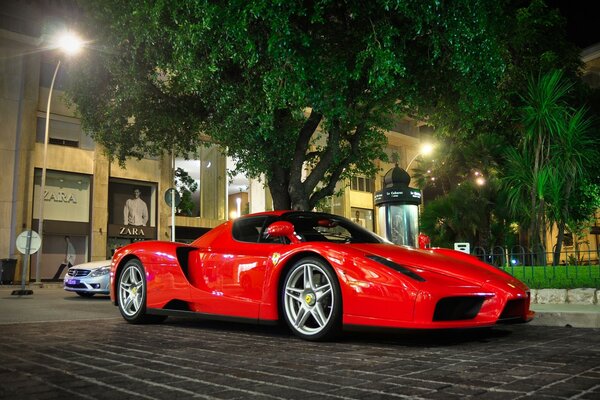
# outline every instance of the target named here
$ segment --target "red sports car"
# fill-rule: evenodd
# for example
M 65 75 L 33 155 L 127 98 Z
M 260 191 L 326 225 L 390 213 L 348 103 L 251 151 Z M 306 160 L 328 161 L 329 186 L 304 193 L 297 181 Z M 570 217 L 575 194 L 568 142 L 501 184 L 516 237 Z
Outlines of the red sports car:
M 332 337 L 346 327 L 380 327 L 424 329 L 486 327 L 502 322 L 526 322 L 532 320 L 529 289 L 519 280 L 469 255 L 447 249 L 422 250 L 394 245 L 345 218 L 323 213 L 288 211 L 277 211 L 248 215 L 222 224 L 189 244 L 155 241 L 134 243 L 119 249 L 113 257 L 111 271 L 111 298 L 126 321 L 133 323 L 160 322 L 170 315 L 194 315 L 213 319 L 273 323 L 283 320 L 296 335 L 309 340 L 324 340 Z

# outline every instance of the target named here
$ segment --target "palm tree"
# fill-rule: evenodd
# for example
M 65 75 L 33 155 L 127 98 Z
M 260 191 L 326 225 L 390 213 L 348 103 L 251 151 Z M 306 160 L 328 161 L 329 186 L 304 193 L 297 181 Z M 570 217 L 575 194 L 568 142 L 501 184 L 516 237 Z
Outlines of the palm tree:
M 548 190 L 551 200 L 548 209 L 549 219 L 557 224 L 558 234 L 554 255 L 553 264 L 558 264 L 564 238 L 565 228 L 571 219 L 571 210 L 574 205 L 571 199 L 575 186 L 582 184 L 587 176 L 587 169 L 598 156 L 596 149 L 596 139 L 590 135 L 591 121 L 587 116 L 584 108 L 573 111 L 567 111 L 559 134 L 551 147 L 550 167 L 554 173 L 549 181 Z
M 537 80 L 530 79 L 522 115 L 523 127 L 523 151 L 533 155 L 532 184 L 529 195 L 532 213 L 530 223 L 531 246 L 535 248 L 542 244 L 540 233 L 545 226 L 544 209 L 544 185 L 547 180 L 547 173 L 546 168 L 549 160 L 551 144 L 554 137 L 560 133 L 564 122 L 565 107 L 564 103 L 565 97 L 572 88 L 572 84 L 564 80 L 562 71 L 554 70 L 544 75 Z
M 574 86 L 565 80 L 561 71 L 554 70 L 535 80 L 530 80 L 527 94 L 524 98 L 525 105 L 522 110 L 522 141 L 517 148 L 508 150 L 504 184 L 508 197 L 509 206 L 514 216 L 523 218 L 529 225 L 530 246 L 535 249 L 542 248 L 541 233 L 546 231 L 546 221 L 556 223 L 559 231 L 558 239 L 553 262 L 557 263 L 562 247 L 564 232 L 569 217 L 570 199 L 573 188 L 586 174 L 586 168 L 597 153 L 595 140 L 590 134 L 591 124 L 584 109 L 573 110 L 568 104 L 566 97 Z M 544 254 L 538 254 L 538 262 L 545 261 Z

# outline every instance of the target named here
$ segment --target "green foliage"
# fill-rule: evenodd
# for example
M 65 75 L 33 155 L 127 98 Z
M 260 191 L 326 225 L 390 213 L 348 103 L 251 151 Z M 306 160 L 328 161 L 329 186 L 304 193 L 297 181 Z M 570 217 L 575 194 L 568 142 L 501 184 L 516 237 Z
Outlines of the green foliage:
M 198 190 L 198 184 L 183 168 L 176 168 L 175 173 L 175 181 L 176 187 L 181 197 L 181 201 L 177 207 L 177 211 L 178 215 L 192 216 L 195 207 L 195 203 L 192 199 L 192 194 Z
M 536 246 L 540 241 L 540 234 L 547 221 L 558 226 L 558 238 L 555 250 L 555 265 L 558 261 L 566 227 L 570 225 L 574 228 L 591 216 L 593 203 L 580 195 L 580 191 L 593 175 L 590 174 L 598 157 L 598 140 L 592 132 L 592 122 L 587 115 L 585 108 L 573 109 L 568 102 L 568 96 L 574 86 L 564 78 L 562 71 L 552 71 L 530 81 L 528 92 L 524 97 L 525 105 L 522 110 L 522 140 L 516 149 L 510 149 L 507 153 L 507 166 L 504 179 L 505 189 L 508 194 L 509 206 L 514 217 L 524 217 L 530 224 L 531 245 Z
M 502 107 L 497 94 L 506 67 L 505 45 L 500 39 L 504 23 L 504 2 L 480 0 L 449 2 L 431 0 L 318 1 L 314 2 L 253 0 L 220 2 L 180 0 L 148 2 L 108 1 L 85 1 L 87 37 L 93 38 L 100 51 L 90 51 L 76 66 L 80 73 L 68 93 L 81 114 L 82 124 L 107 151 L 123 163 L 127 159 L 174 149 L 177 154 L 187 154 L 202 144 L 206 134 L 238 162 L 238 169 L 252 177 L 265 173 L 276 208 L 310 208 L 334 191 L 336 181 L 357 173 L 371 175 L 376 172 L 372 160 L 385 157 L 382 148 L 386 141 L 382 129 L 391 126 L 392 115 L 427 116 L 440 124 L 474 126 Z M 302 175 L 306 165 L 312 166 L 307 176 Z
M 515 147 L 522 141 L 522 121 L 516 118 L 520 113 L 524 103 L 524 96 L 531 81 L 531 76 L 538 76 L 542 71 L 563 68 L 566 75 L 574 81 L 578 73 L 580 64 L 578 48 L 567 42 L 564 30 L 565 22 L 557 11 L 548 8 L 542 0 L 534 0 L 526 3 L 509 2 L 505 9 L 504 28 L 501 34 L 505 52 L 506 70 L 497 92 L 498 98 L 494 106 L 493 115 L 448 125 L 443 121 L 435 121 L 442 151 L 438 152 L 433 161 L 420 163 L 415 177 L 420 187 L 425 189 L 425 200 L 438 196 L 449 196 L 450 202 L 441 210 L 435 210 L 439 205 L 427 202 L 424 215 L 427 219 L 427 208 L 433 207 L 432 214 L 451 213 L 453 209 L 465 208 L 463 204 L 474 200 L 453 194 L 458 185 L 473 180 L 475 171 L 483 174 L 487 182 L 496 182 L 501 177 L 505 177 L 506 186 L 497 189 L 494 195 L 488 198 L 491 205 L 487 207 L 489 226 L 479 226 L 473 240 L 480 245 L 486 243 L 490 246 L 503 245 L 514 240 L 514 233 L 508 227 L 511 221 L 518 221 L 522 227 L 530 224 L 532 215 L 529 195 L 534 186 L 533 172 L 530 167 L 535 161 L 531 154 L 518 152 Z M 548 171 L 536 172 L 536 179 L 548 179 Z M 452 235 L 450 239 L 441 239 L 451 243 L 455 240 Z M 487 229 L 490 233 L 488 238 L 483 234 Z M 438 232 L 443 237 L 447 230 Z M 434 237 L 436 232 L 427 232 Z
M 496 199 L 498 195 L 498 187 L 493 180 L 488 182 L 483 186 L 478 186 L 470 181 L 465 181 L 445 195 L 438 198 L 428 203 L 421 215 L 421 230 L 429 236 L 433 245 L 437 247 L 447 247 L 452 248 L 455 242 L 469 242 L 473 246 L 481 246 L 488 249 L 492 244 L 503 244 L 506 233 L 506 228 L 503 220 L 491 217 L 494 213 L 499 214 L 497 210 Z
M 600 289 L 600 267 L 597 265 L 568 265 L 564 266 L 521 266 L 504 268 L 504 270 L 517 278 L 526 284 L 531 288 L 540 289 L 546 288 L 550 289 L 595 288 Z

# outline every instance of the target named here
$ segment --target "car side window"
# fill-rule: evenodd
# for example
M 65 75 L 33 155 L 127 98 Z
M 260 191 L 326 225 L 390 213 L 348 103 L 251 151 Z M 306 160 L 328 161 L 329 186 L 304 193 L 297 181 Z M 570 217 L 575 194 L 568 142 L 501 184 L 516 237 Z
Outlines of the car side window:
M 262 215 L 261 217 L 241 218 L 233 222 L 232 233 L 234 239 L 242 242 L 255 243 L 259 242 L 260 234 L 263 228 L 264 223 L 267 217 Z

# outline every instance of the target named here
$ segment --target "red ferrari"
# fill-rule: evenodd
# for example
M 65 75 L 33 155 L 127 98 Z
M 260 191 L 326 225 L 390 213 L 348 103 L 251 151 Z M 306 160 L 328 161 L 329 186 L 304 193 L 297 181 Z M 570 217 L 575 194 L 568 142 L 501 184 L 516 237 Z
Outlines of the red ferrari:
M 248 215 L 218 226 L 190 244 L 157 241 L 133 243 L 119 249 L 113 257 L 111 271 L 111 298 L 126 321 L 133 323 L 160 322 L 170 315 L 192 315 L 214 319 L 272 323 L 284 320 L 295 335 L 308 340 L 326 340 L 348 327 L 380 327 L 425 329 L 485 327 L 504 322 L 529 322 L 534 314 L 530 309 L 530 291 L 522 282 L 498 269 L 466 254 L 447 249 L 422 250 L 394 245 L 345 218 L 323 213 L 288 211 L 278 211 Z

